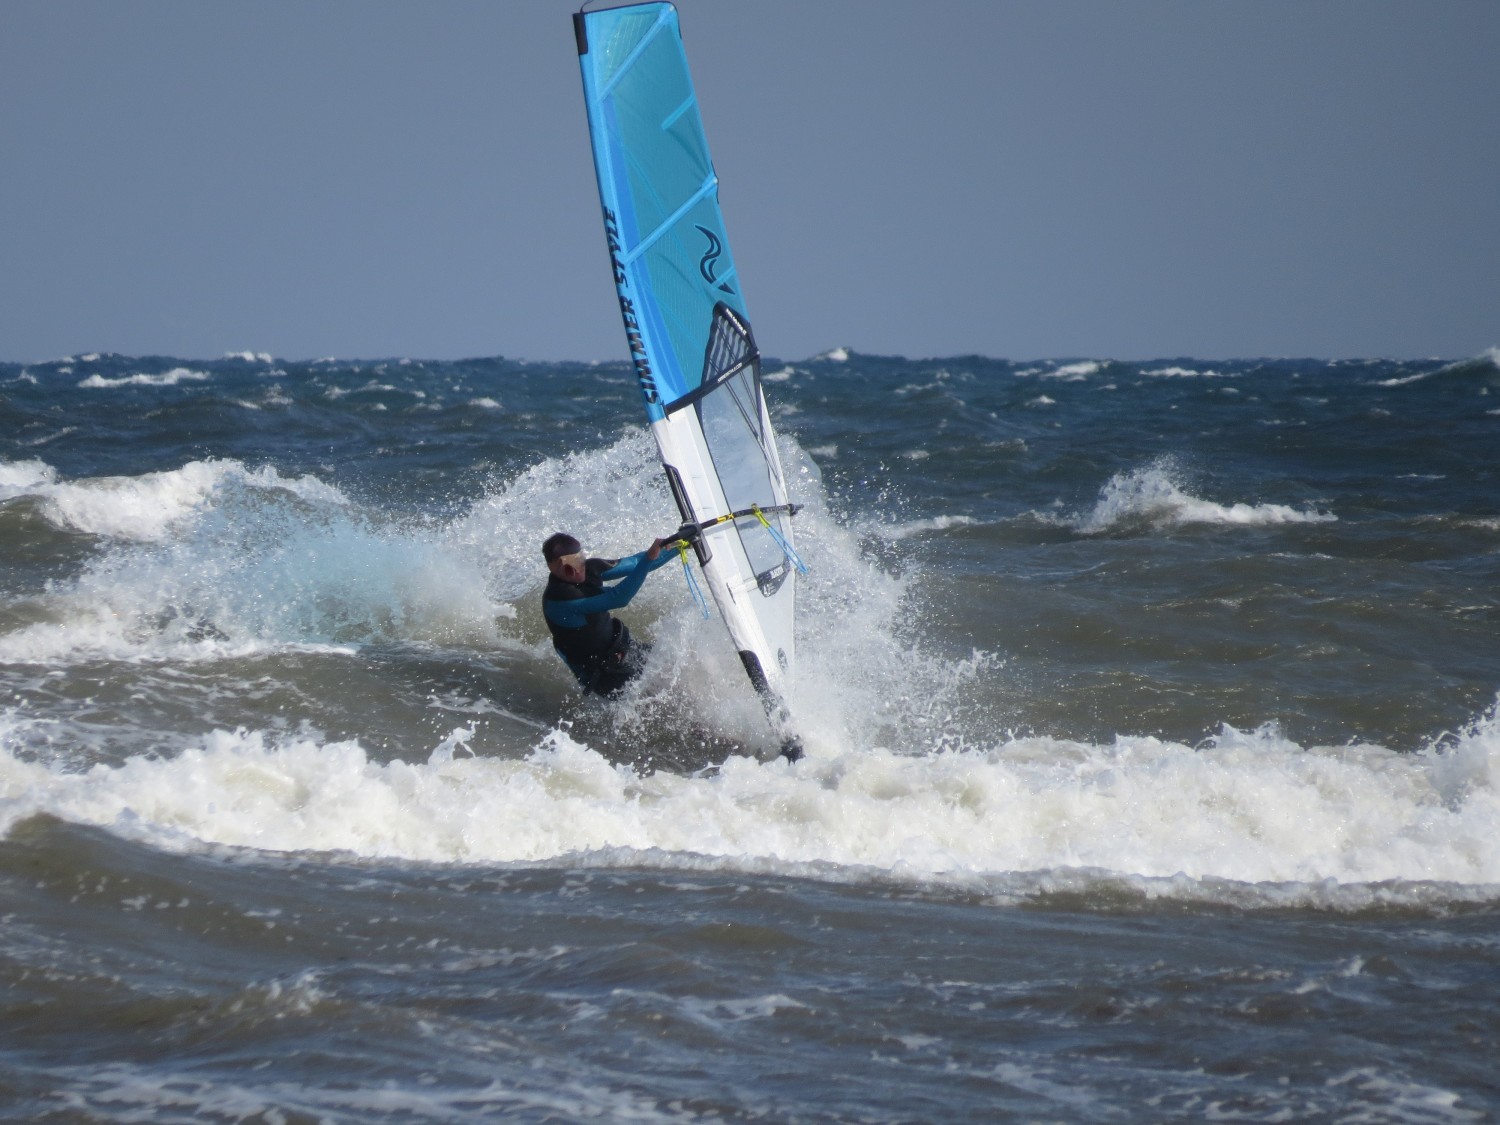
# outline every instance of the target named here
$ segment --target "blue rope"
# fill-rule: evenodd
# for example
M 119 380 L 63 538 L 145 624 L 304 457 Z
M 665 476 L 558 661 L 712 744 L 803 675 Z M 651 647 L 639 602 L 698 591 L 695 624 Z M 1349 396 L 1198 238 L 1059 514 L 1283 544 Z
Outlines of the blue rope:
M 770 522 L 759 508 L 755 506 L 754 513 L 782 551 L 786 559 L 792 563 L 800 574 L 808 573 L 809 569 L 784 537 Z
M 693 573 L 688 560 L 688 554 L 685 546 L 681 546 L 678 551 L 682 562 L 685 579 L 704 619 L 709 619 L 711 615 L 706 599 Z

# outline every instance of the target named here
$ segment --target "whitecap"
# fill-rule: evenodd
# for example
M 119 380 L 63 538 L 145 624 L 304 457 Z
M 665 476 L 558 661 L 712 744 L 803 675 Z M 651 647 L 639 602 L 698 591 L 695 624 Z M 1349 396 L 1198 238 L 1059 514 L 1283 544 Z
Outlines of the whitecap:
M 1142 735 L 1096 744 L 1038 737 L 998 741 L 992 746 L 905 756 L 881 747 L 821 748 L 796 765 L 733 757 L 709 775 L 636 774 L 561 731 L 550 731 L 522 761 L 434 753 L 427 762 L 378 762 L 355 740 L 322 741 L 314 736 L 216 730 L 176 757 L 144 756 L 80 773 L 11 754 L 8 733 L 0 734 L 0 831 L 38 813 L 105 827 L 174 850 L 216 845 L 444 863 L 536 863 L 788 874 L 845 883 L 886 882 L 922 887 L 955 887 L 1005 900 L 1100 889 L 1245 907 L 1355 909 L 1378 905 L 1500 900 L 1500 727 L 1492 713 L 1461 734 L 1415 754 L 1375 746 L 1303 747 L 1286 740 L 1272 724 L 1250 732 L 1227 727 L 1198 748 Z M 434 749 L 462 744 L 459 730 Z
M 201 510 L 227 481 L 238 481 L 263 489 L 285 489 L 313 500 L 342 502 L 341 493 L 313 477 L 286 478 L 267 466 L 253 471 L 234 460 L 191 461 L 176 469 L 129 476 L 90 478 L 60 482 L 50 477 L 36 492 L 44 498 L 43 513 L 51 522 L 65 529 L 113 538 L 140 541 L 155 541 L 164 538 L 175 523 Z
M 1297 509 L 1281 504 L 1218 503 L 1192 495 L 1176 481 L 1177 468 L 1169 457 L 1139 469 L 1117 474 L 1105 484 L 1093 509 L 1066 521 L 1083 534 L 1100 534 L 1146 528 L 1165 529 L 1195 524 L 1213 524 L 1247 526 L 1331 522 L 1338 518 L 1331 513 Z
M 56 469 L 39 460 L 12 461 L 0 461 L 0 500 L 31 494 L 54 483 L 56 479 Z
M 178 367 L 163 373 L 138 373 L 116 378 L 105 377 L 96 373 L 79 382 L 78 387 L 87 389 L 114 388 L 125 386 L 175 386 L 184 381 L 204 381 L 210 378 L 209 373 Z
M 1061 366 L 1041 373 L 1043 377 L 1057 379 L 1065 381 L 1083 381 L 1102 370 L 1104 365 L 1097 361 L 1085 361 Z
M 944 515 L 892 524 L 875 524 L 862 529 L 868 534 L 893 542 L 932 532 L 979 525 L 981 521 L 973 517 L 961 515 Z
M 1211 369 L 1203 371 L 1177 366 L 1168 366 L 1170 367 L 1141 371 L 1142 376 L 1164 378 L 1204 378 L 1213 379 L 1227 377 L 1220 373 Z

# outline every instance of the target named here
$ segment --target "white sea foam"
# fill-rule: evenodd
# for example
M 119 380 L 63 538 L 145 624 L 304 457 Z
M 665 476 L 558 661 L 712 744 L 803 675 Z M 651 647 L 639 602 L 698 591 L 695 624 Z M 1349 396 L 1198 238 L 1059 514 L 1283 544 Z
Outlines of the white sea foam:
M 1042 377 L 1074 382 L 1083 381 L 1101 371 L 1104 365 L 1096 361 L 1086 361 L 1077 363 L 1059 366 L 1049 371 L 1042 372 Z
M 1252 526 L 1336 521 L 1334 514 L 1310 510 L 1301 510 L 1279 504 L 1217 503 L 1190 494 L 1177 481 L 1180 472 L 1172 459 L 1165 457 L 1141 469 L 1114 475 L 1104 486 L 1093 509 L 1065 521 L 1083 534 L 1101 534 L 1177 527 L 1195 524 L 1214 524 Z
M 336 489 L 311 477 L 287 478 L 268 468 L 250 470 L 234 461 L 194 462 L 175 470 L 136 477 L 57 482 L 39 461 L 11 471 L 26 491 L 43 497 L 42 509 L 55 524 L 107 538 L 99 555 L 76 577 L 53 586 L 39 605 L 44 620 L 0 636 L 0 661 L 55 664 L 102 658 L 130 660 L 201 660 L 275 649 L 328 649 L 384 641 L 541 645 L 542 636 L 496 632 L 540 586 L 536 549 L 543 527 L 572 527 L 598 554 L 625 555 L 672 529 L 658 525 L 672 507 L 655 465 L 649 434 L 642 429 L 612 448 L 544 463 L 506 485 L 450 524 L 405 524 L 358 508 Z M 695 615 L 684 585 L 662 578 L 638 601 L 644 608 Z
M 191 461 L 180 468 L 130 477 L 103 477 L 64 482 L 48 479 L 33 490 L 44 498 L 43 513 L 58 526 L 95 535 L 146 542 L 163 539 L 174 525 L 209 505 L 216 492 L 232 482 L 264 489 L 280 489 L 316 501 L 341 501 L 340 493 L 312 477 L 286 478 L 269 468 L 250 470 L 233 460 Z
M 814 755 L 795 766 L 734 757 L 709 776 L 637 775 L 558 731 L 548 734 L 524 761 L 435 755 L 426 763 L 374 761 L 357 742 L 218 730 L 175 758 L 145 756 L 79 773 L 0 752 L 0 831 L 38 813 L 105 827 L 173 850 L 215 844 L 288 852 L 344 852 L 355 856 L 446 863 L 558 862 L 782 873 L 845 881 L 881 880 L 982 890 L 1008 897 L 1120 884 L 1142 894 L 1258 905 L 1359 906 L 1463 899 L 1500 900 L 1500 724 L 1493 713 L 1441 747 L 1404 755 L 1374 745 L 1300 748 L 1269 727 L 1251 732 L 1228 730 L 1198 749 L 1145 736 L 1096 745 L 1041 738 L 1000 741 L 988 748 L 905 756 L 874 745 Z
M 230 352 L 224 354 L 224 359 L 238 359 L 250 363 L 272 364 L 273 358 L 269 353 L 248 351 Z
M 1224 378 L 1223 374 L 1211 369 L 1201 371 L 1196 369 L 1186 368 L 1178 366 L 1171 366 L 1163 368 L 1143 371 L 1142 375 L 1150 377 L 1169 378 Z
M 1022 369 L 1015 372 L 1016 377 L 1035 377 L 1053 379 L 1068 382 L 1083 382 L 1104 369 L 1104 364 L 1097 361 L 1084 361 L 1055 367 L 1039 366 Z
M 978 525 L 980 521 L 972 517 L 958 515 L 956 516 L 940 516 L 887 525 L 875 524 L 864 528 L 868 533 L 889 541 L 894 542 L 935 531 L 944 531 L 952 528 Z
M 0 461 L 0 501 L 34 493 L 39 489 L 49 486 L 57 479 L 55 469 L 39 460 L 26 460 L 17 462 Z
M 55 664 L 94 659 L 214 659 L 270 649 L 325 650 L 380 640 L 438 641 L 463 638 L 493 640 L 493 620 L 507 611 L 486 595 L 484 577 L 433 528 L 410 529 L 379 523 L 350 504 L 339 490 L 312 477 L 287 478 L 268 468 L 250 470 L 234 461 L 193 462 L 170 472 L 35 486 L 50 519 L 60 525 L 115 540 L 79 575 L 48 590 L 43 621 L 0 636 L 0 661 Z
M 178 367 L 163 373 L 137 373 L 121 377 L 113 378 L 95 374 L 91 375 L 79 382 L 79 388 L 112 388 L 124 386 L 174 386 L 183 381 L 204 381 L 210 378 L 209 373 Z
M 363 1083 L 297 1081 L 274 1076 L 262 1081 L 237 1075 L 211 1076 L 188 1055 L 141 1063 L 110 1061 L 79 1066 L 33 1068 L 38 1081 L 55 1081 L 74 1116 L 134 1122 L 162 1121 L 261 1120 L 278 1124 L 289 1120 L 354 1121 L 402 1120 L 463 1122 L 500 1119 L 643 1122 L 679 1121 L 685 1116 L 674 1107 L 662 1108 L 659 1098 L 621 1087 L 618 1082 L 586 1077 L 570 1066 L 565 1075 L 543 1069 L 530 1082 L 497 1076 L 484 1083 L 429 1084 L 425 1076 L 414 1083 L 393 1078 Z M 268 1019 L 285 1017 L 284 1004 L 267 1004 Z M 493 1036 L 484 1039 L 483 1051 L 493 1051 Z M 302 976 L 316 981 L 316 973 Z
M 798 550 L 814 569 L 799 581 L 799 671 L 792 701 L 809 755 L 798 765 L 734 756 L 708 775 L 635 774 L 562 729 L 545 733 L 521 759 L 465 755 L 466 728 L 383 762 L 360 740 L 266 731 L 217 731 L 173 754 L 144 755 L 87 770 L 27 753 L 35 720 L 18 710 L 0 714 L 0 832 L 38 813 L 107 828 L 171 849 L 218 845 L 427 862 L 641 865 L 960 888 L 1004 900 L 1109 887 L 1144 895 L 1261 905 L 1358 906 L 1500 899 L 1500 721 L 1492 714 L 1436 749 L 1405 755 L 1376 746 L 1300 747 L 1271 729 L 1225 732 L 1201 748 L 1142 736 L 1097 745 L 1046 738 L 1004 738 L 966 709 L 967 688 L 993 674 L 996 658 L 978 651 L 965 660 L 930 655 L 911 639 L 909 585 L 868 560 L 858 532 L 828 518 L 816 467 L 792 442 L 782 441 L 794 498 L 807 506 L 794 524 Z M 634 430 L 609 447 L 544 462 L 501 484 L 451 525 L 410 527 L 376 520 L 336 493 L 226 466 L 219 485 L 155 541 L 115 540 L 82 576 L 49 594 L 50 623 L 0 637 L 0 659 L 53 665 L 101 653 L 128 659 L 215 657 L 243 645 L 273 647 L 463 635 L 528 644 L 549 660 L 533 601 L 540 586 L 536 539 L 550 530 L 570 529 L 598 554 L 627 554 L 664 532 L 660 513 L 671 511 L 648 432 Z M 654 716 L 745 732 L 765 724 L 721 627 L 707 627 L 671 568 L 649 582 L 632 608 L 632 623 L 657 644 L 651 665 L 613 721 L 640 736 Z

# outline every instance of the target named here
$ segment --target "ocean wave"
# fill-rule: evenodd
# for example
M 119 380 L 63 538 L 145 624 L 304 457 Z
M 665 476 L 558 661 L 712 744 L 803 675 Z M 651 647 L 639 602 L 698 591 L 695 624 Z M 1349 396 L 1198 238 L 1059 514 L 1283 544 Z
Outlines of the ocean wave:
M 173 851 L 209 845 L 428 863 L 523 863 L 669 867 L 774 874 L 980 893 L 1005 901 L 1062 895 L 1211 902 L 1248 908 L 1440 908 L 1457 902 L 1500 902 L 1500 726 L 1493 711 L 1468 730 L 1418 753 L 1402 754 L 1374 745 L 1301 748 L 1268 726 L 1252 732 L 1229 729 L 1197 748 L 1149 737 L 1122 737 L 1101 746 L 1039 737 L 912 757 L 875 746 L 819 748 L 798 765 L 733 757 L 709 773 L 638 775 L 557 729 L 521 761 L 463 756 L 460 730 L 418 762 L 373 760 L 358 741 L 220 730 L 176 757 L 142 756 L 82 773 L 0 752 L 0 831 L 38 814 L 104 827 Z
M 1042 372 L 1042 377 L 1057 379 L 1064 381 L 1077 382 L 1083 381 L 1103 370 L 1105 365 L 1098 361 L 1084 361 L 1061 365 L 1049 371 Z
M 1422 383 L 1434 377 L 1448 376 L 1456 374 L 1480 374 L 1500 367 L 1500 346 L 1487 349 L 1476 356 L 1458 360 L 1433 369 L 1400 376 L 1395 376 L 1375 381 L 1372 385 L 1387 388 L 1392 388 Z
M 233 460 L 190 461 L 179 468 L 134 476 L 106 477 L 59 482 L 53 474 L 32 483 L 26 492 L 41 498 L 43 515 L 62 529 L 110 538 L 147 542 L 162 540 L 175 525 L 209 505 L 217 492 L 232 482 L 260 489 L 280 489 L 317 502 L 344 502 L 338 490 L 310 476 L 288 478 L 267 467 L 252 470 Z
M 111 388 L 126 386 L 150 386 L 154 387 L 175 386 L 184 381 L 206 381 L 212 377 L 208 372 L 191 370 L 187 368 L 177 367 L 163 373 L 138 373 L 115 378 L 94 374 L 80 381 L 77 386 L 88 389 Z
M 56 479 L 55 468 L 39 460 L 19 461 L 0 461 L 0 501 L 22 496 L 36 494 L 38 490 L 52 486 Z
M 1179 470 L 1172 458 L 1163 458 L 1143 468 L 1117 474 L 1104 485 L 1093 509 L 1062 521 L 1084 535 L 1116 534 L 1175 528 L 1195 524 L 1249 526 L 1333 522 L 1338 518 L 1331 513 L 1298 509 L 1279 504 L 1218 503 L 1192 495 L 1178 483 Z
M 1083 382 L 1104 369 L 1105 363 L 1090 360 L 1071 363 L 1064 363 L 1053 366 L 1041 366 L 1022 369 L 1015 372 L 1016 377 L 1035 377 L 1053 379 L 1068 382 Z
M 106 542 L 78 576 L 47 588 L 28 615 L 34 622 L 0 636 L 0 662 L 54 665 L 93 660 L 217 660 L 269 651 L 318 650 L 382 641 L 436 641 L 466 637 L 493 640 L 495 619 L 508 611 L 486 595 L 484 576 L 445 539 L 442 527 L 405 527 L 375 518 L 352 504 L 339 490 L 312 477 L 286 477 L 269 468 L 251 470 L 235 461 L 211 461 L 144 476 L 34 485 L 45 515 L 58 526 L 99 536 Z
M 1228 377 L 1222 373 L 1212 369 L 1201 370 L 1173 365 L 1162 368 L 1141 371 L 1142 376 L 1162 378 L 1198 378 L 1215 379 Z
M 945 516 L 947 515 L 888 524 L 874 523 L 862 526 L 862 530 L 866 533 L 890 542 L 896 542 L 916 536 L 936 531 L 945 531 L 951 528 L 973 526 L 982 522 L 972 517 L 960 515 Z

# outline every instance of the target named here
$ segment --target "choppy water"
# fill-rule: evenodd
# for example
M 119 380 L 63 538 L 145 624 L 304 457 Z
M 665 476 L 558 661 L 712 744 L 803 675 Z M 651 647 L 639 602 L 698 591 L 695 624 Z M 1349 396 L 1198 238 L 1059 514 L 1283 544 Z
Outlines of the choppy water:
M 1489 1121 L 1500 1106 L 1500 352 L 1465 361 L 1085 362 L 921 361 L 839 354 L 768 368 L 805 560 L 795 700 L 809 757 L 780 762 L 720 625 L 701 620 L 680 572 L 662 570 L 625 615 L 655 646 L 652 668 L 619 705 L 583 701 L 550 649 L 539 611 L 541 537 L 567 527 L 602 555 L 630 552 L 677 524 L 625 366 L 89 357 L 0 368 L 0 1106 L 9 1121 L 1032 1120 Z

